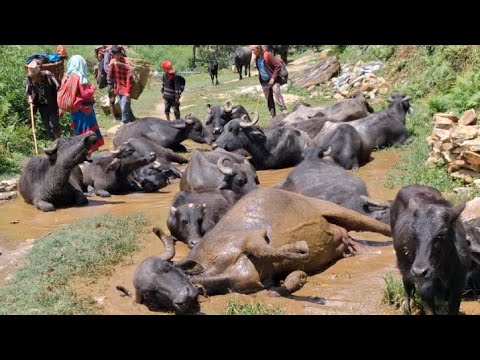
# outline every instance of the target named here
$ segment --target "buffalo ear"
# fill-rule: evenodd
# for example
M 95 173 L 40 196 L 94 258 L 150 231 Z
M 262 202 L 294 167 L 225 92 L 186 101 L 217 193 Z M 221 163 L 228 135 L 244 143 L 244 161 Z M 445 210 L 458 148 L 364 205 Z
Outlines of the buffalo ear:
M 260 131 L 256 130 L 249 132 L 249 137 L 251 137 L 253 141 L 260 143 L 264 143 L 266 141 L 266 137 L 264 133 Z
M 217 186 L 217 190 L 228 189 L 229 189 L 229 185 L 226 181 L 223 181 Z
M 107 173 L 118 170 L 118 167 L 119 169 L 121 163 L 119 159 L 117 158 L 115 158 L 108 166 L 106 169 L 106 173 Z
M 185 274 L 190 275 L 197 275 L 204 272 L 205 270 L 202 265 L 198 264 L 196 261 L 192 260 L 184 260 L 186 261 L 179 262 L 174 265 L 177 268 L 183 271 Z
M 461 203 L 453 207 L 452 218 L 452 222 L 455 222 L 460 215 L 463 210 L 464 210 L 466 205 L 467 199 L 465 198 Z
M 414 199 L 416 198 L 411 198 L 409 201 L 408 207 L 414 211 L 418 210 L 420 206 L 416 200 Z

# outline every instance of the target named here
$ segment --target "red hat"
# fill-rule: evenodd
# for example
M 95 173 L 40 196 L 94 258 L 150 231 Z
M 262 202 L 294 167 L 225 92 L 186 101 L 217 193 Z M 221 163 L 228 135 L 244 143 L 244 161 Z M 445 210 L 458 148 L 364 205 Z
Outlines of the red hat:
M 169 73 L 173 73 L 174 71 L 171 62 L 167 60 L 164 60 L 161 65 L 165 72 Z
M 67 57 L 68 55 L 67 56 L 67 51 L 64 45 L 59 45 L 57 48 L 56 53 L 61 56 L 63 57 Z

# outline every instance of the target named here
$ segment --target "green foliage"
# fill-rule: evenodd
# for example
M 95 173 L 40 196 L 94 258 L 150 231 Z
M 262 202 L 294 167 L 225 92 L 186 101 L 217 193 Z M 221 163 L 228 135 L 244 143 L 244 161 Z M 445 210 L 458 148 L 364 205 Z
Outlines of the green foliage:
M 240 302 L 236 299 L 230 299 L 226 306 L 225 313 L 227 315 L 282 315 L 286 313 L 283 308 L 260 302 Z
M 70 280 L 75 277 L 82 277 L 94 279 L 106 273 L 127 255 L 138 249 L 135 239 L 146 223 L 145 217 L 138 213 L 122 218 L 117 218 L 111 215 L 106 215 L 73 223 L 54 233 L 36 241 L 25 260 L 25 264 L 17 271 L 12 279 L 0 288 L 0 314 L 74 314 L 95 313 L 92 299 L 80 299 L 67 287 Z
M 208 67 L 208 63 L 210 59 L 217 59 L 219 65 L 219 69 L 226 68 L 230 67 L 233 64 L 231 59 L 231 55 L 236 48 L 241 45 L 198 45 L 197 48 L 197 67 L 205 68 L 205 72 Z
M 310 94 L 309 93 L 307 89 L 293 84 L 290 84 L 287 89 L 286 92 L 288 94 L 296 95 L 306 97 Z
M 129 48 L 133 50 L 140 58 L 149 60 L 151 62 L 153 69 L 157 69 L 159 71 L 163 71 L 161 68 L 161 62 L 164 60 L 170 60 L 175 70 L 179 72 L 184 71 L 191 70 L 190 63 L 193 56 L 193 45 L 130 45 Z M 135 56 L 127 52 L 128 56 L 133 57 Z
M 387 304 L 392 305 L 397 309 L 399 309 L 404 301 L 405 297 L 405 292 L 402 280 L 398 278 L 394 277 L 393 272 L 387 272 L 384 278 L 385 283 L 385 287 L 383 291 L 383 297 L 382 302 Z M 419 296 L 415 293 L 412 304 L 412 312 L 422 309 L 421 301 Z

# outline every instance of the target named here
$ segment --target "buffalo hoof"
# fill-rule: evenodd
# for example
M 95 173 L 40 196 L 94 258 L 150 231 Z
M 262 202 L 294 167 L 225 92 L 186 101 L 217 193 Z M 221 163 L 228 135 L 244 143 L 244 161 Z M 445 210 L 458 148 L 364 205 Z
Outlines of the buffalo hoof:
M 35 203 L 35 204 L 38 209 L 44 212 L 48 212 L 55 211 L 56 209 L 54 205 L 48 202 L 41 200 L 40 200 Z
M 289 293 L 293 293 L 299 290 L 306 284 L 307 280 L 307 274 L 304 272 L 299 270 L 293 272 L 289 274 L 285 280 L 282 285 L 287 289 Z

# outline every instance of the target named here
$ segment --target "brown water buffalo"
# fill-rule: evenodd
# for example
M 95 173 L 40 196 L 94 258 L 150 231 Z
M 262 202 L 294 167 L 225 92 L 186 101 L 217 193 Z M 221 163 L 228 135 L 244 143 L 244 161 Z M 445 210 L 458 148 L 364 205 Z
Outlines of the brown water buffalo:
M 390 236 L 390 227 L 366 216 L 327 201 L 315 199 L 278 189 L 258 189 L 251 192 L 237 202 L 212 230 L 208 232 L 190 253 L 185 261 L 176 264 L 176 268 L 181 269 L 189 276 L 188 282 L 184 282 L 184 288 L 193 284 L 201 287 L 210 295 L 230 292 L 251 293 L 273 286 L 279 280 L 290 274 L 302 283 L 288 286 L 287 291 L 297 290 L 305 280 L 305 275 L 297 271 L 312 272 L 322 270 L 336 260 L 355 253 L 354 245 L 346 232 L 352 230 L 377 232 Z M 160 257 L 164 260 L 171 259 L 174 255 L 172 237 L 165 237 L 166 253 Z M 167 271 L 145 279 L 151 282 L 172 282 Z

